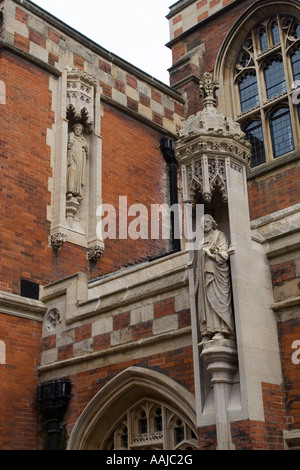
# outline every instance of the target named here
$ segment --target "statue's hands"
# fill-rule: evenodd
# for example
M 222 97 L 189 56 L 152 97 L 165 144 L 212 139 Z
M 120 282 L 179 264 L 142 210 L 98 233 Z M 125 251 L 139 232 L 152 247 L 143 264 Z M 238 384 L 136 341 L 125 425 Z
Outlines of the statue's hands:
M 215 259 L 216 259 L 216 257 L 215 253 L 208 248 L 204 248 L 204 251 L 210 258 Z

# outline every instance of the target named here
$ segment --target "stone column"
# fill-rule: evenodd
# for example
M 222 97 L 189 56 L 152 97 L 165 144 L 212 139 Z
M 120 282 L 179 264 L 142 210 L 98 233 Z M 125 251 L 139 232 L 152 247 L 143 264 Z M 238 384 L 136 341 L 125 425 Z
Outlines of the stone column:
M 216 420 L 217 444 L 217 450 L 234 450 L 234 446 L 231 437 L 231 428 L 227 410 L 228 402 L 234 377 L 238 367 L 236 344 L 234 340 L 224 339 L 214 339 L 204 344 L 201 356 L 207 365 L 207 369 L 212 378 L 211 381 L 214 391 L 214 397 Z

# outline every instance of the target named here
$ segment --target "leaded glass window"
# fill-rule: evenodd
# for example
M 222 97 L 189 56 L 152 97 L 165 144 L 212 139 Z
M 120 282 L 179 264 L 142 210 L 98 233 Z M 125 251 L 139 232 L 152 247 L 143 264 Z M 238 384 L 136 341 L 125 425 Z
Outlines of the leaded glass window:
M 289 109 L 282 108 L 272 113 L 270 117 L 270 126 L 272 141 L 274 158 L 294 150 L 293 136 L 292 132 L 290 114 Z
M 252 146 L 251 167 L 254 167 L 263 163 L 266 161 L 265 156 L 265 151 L 263 137 L 262 125 L 260 121 L 253 121 L 244 129 L 245 131 L 246 137 L 250 142 Z
M 246 38 L 238 54 L 235 71 L 234 81 L 237 92 L 238 106 L 236 118 L 252 145 L 251 167 L 255 167 L 273 159 L 286 154 L 300 147 L 299 108 L 295 102 L 295 82 L 300 80 L 300 22 L 295 18 L 290 16 L 274 15 L 257 24 Z
M 282 93 L 286 91 L 286 86 L 284 70 L 283 64 L 281 59 L 276 58 L 272 62 L 268 64 L 264 70 L 265 82 L 266 90 L 268 99 L 275 97 Z

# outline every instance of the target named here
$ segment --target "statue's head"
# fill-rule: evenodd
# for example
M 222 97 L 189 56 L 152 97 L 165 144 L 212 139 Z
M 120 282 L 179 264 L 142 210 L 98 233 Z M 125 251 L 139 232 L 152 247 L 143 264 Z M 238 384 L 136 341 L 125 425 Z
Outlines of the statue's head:
M 204 232 L 208 232 L 213 229 L 216 229 L 218 225 L 216 221 L 214 219 L 210 214 L 205 214 L 202 219 L 202 221 Z
M 79 123 L 76 123 L 72 128 L 73 131 L 75 135 L 81 135 L 84 129 L 83 125 Z

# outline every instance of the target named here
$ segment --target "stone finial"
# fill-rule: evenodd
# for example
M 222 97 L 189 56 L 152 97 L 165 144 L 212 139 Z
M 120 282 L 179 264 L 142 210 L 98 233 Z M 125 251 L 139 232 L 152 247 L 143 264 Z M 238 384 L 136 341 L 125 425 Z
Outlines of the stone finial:
M 216 92 L 219 88 L 219 87 L 218 83 L 212 80 L 212 74 L 207 72 L 205 72 L 201 81 L 200 82 L 199 91 L 199 95 L 203 97 L 204 99 L 203 101 L 204 107 L 211 106 L 216 107 L 217 103 Z

